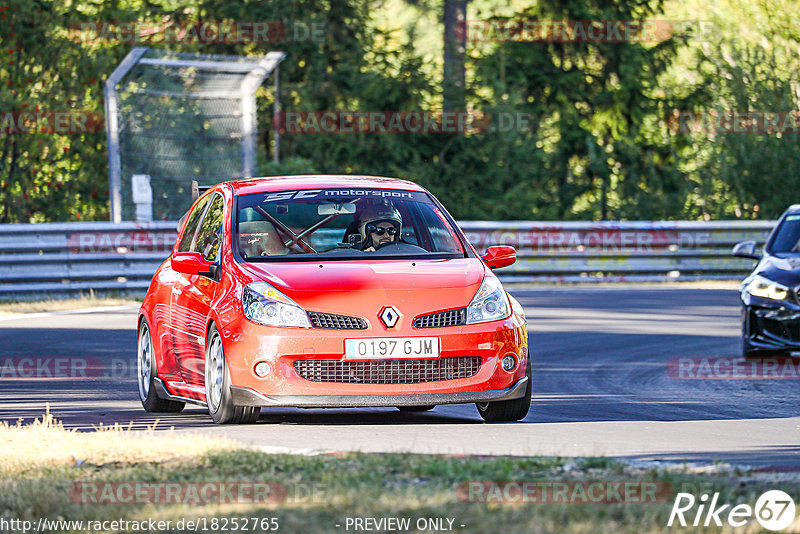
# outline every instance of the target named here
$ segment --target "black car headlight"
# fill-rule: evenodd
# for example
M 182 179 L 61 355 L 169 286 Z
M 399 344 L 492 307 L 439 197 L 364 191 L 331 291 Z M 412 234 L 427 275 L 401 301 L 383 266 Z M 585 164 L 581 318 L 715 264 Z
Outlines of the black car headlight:
M 789 288 L 777 282 L 771 280 L 759 275 L 755 275 L 745 286 L 745 291 L 754 296 L 774 300 L 786 300 L 789 294 Z

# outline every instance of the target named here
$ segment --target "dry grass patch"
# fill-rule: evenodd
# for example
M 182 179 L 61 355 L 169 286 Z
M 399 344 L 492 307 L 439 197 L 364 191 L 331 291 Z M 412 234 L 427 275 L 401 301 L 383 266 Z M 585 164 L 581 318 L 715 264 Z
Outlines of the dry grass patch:
M 470 481 L 532 481 L 545 482 L 610 481 L 657 482 L 670 485 L 675 491 L 720 492 L 720 502 L 753 502 L 765 489 L 784 489 L 800 502 L 800 483 L 744 479 L 740 473 L 703 474 L 689 470 L 639 469 L 606 459 L 569 460 L 543 457 L 463 457 L 407 454 L 343 454 L 308 456 L 266 453 L 225 441 L 198 436 L 133 431 L 119 427 L 91 432 L 68 431 L 47 415 L 34 425 L 0 425 L 0 516 L 37 522 L 41 518 L 83 521 L 82 530 L 73 524 L 61 530 L 87 532 L 87 521 L 172 521 L 159 532 L 193 532 L 185 521 L 204 521 L 205 532 L 231 530 L 237 520 L 241 532 L 265 531 L 263 521 L 276 520 L 280 532 L 346 533 L 346 518 L 407 518 L 414 526 L 419 519 L 453 519 L 453 533 L 511 532 L 606 533 L 665 532 L 673 498 L 653 503 L 605 504 L 601 503 L 513 504 L 470 502 L 457 490 Z M 186 494 L 176 502 L 92 502 L 76 497 L 76 485 L 110 486 L 179 484 L 183 488 L 219 483 L 251 486 L 259 484 L 279 488 L 276 498 L 258 500 L 245 498 L 234 502 L 194 501 Z M 140 527 L 127 525 L 93 529 L 123 532 L 138 531 Z M 756 524 L 744 530 L 760 531 Z M 244 518 L 251 527 L 241 528 Z M 252 529 L 255 519 L 262 528 Z
M 136 430 L 116 424 L 112 427 L 99 427 L 93 432 L 83 432 L 64 428 L 62 423 L 54 419 L 48 411 L 43 417 L 28 425 L 0 423 L 0 475 L 9 476 L 19 475 L 41 469 L 51 470 L 63 467 L 72 467 L 132 464 L 144 462 L 168 462 L 176 459 L 185 460 L 202 457 L 212 451 L 239 449 L 244 447 L 235 442 L 218 438 L 181 433 L 155 433 L 158 422 L 146 430 Z

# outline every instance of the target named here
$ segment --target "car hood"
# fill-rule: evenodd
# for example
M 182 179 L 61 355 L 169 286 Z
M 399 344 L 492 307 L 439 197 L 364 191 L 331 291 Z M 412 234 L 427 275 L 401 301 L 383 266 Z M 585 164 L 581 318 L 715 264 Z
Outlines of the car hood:
M 760 275 L 789 287 L 794 287 L 800 284 L 800 256 L 796 255 L 787 255 L 777 256 L 767 255 L 762 259 L 754 273 Z
M 431 311 L 464 307 L 470 302 L 479 288 L 487 270 L 482 261 L 474 258 L 426 260 L 391 260 L 283 263 L 251 263 L 243 264 L 254 276 L 271 284 L 307 310 L 363 316 L 379 312 L 384 306 L 393 305 L 404 315 L 415 315 Z

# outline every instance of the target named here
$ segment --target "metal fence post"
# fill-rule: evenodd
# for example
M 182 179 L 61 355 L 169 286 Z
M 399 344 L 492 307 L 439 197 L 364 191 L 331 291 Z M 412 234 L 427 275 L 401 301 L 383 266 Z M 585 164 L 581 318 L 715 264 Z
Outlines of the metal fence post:
M 278 164 L 280 163 L 280 134 L 279 125 L 281 122 L 279 119 L 280 108 L 279 87 L 279 66 L 276 66 L 274 73 L 274 91 L 273 114 L 274 140 L 274 162 Z
M 147 47 L 137 47 L 132 50 L 126 56 L 109 77 L 104 86 L 104 98 L 106 117 L 106 126 L 109 156 L 109 183 L 110 217 L 111 222 L 118 223 L 122 221 L 121 172 L 121 165 L 119 135 L 119 113 L 117 93 L 116 87 L 128 72 L 147 51 Z

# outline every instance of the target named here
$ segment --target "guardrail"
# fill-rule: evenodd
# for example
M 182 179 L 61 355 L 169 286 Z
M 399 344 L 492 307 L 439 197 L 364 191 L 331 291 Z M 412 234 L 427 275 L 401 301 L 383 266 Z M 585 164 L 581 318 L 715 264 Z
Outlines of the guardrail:
M 518 262 L 498 272 L 504 282 L 530 282 L 551 281 L 576 282 L 741 279 L 752 267 L 753 261 L 730 256 L 731 247 L 739 241 L 752 240 L 763 243 L 774 221 L 660 222 L 533 222 L 507 221 L 492 222 L 467 221 L 459 223 L 472 244 L 481 252 L 489 245 L 506 243 L 518 249 Z M 0 225 L 0 297 L 18 297 L 28 293 L 65 292 L 112 289 L 142 290 L 148 287 L 153 273 L 169 254 L 177 234 L 175 222 L 133 223 L 90 222 Z
M 693 280 L 730 280 L 743 278 L 754 266 L 754 261 L 730 256 L 731 248 L 740 241 L 753 240 L 762 245 L 776 221 L 717 221 L 705 222 L 683 221 L 565 222 L 532 222 L 508 221 L 478 222 L 471 221 L 459 223 L 471 243 L 480 251 L 493 244 L 514 245 L 518 252 L 518 262 L 498 272 L 503 282 L 524 282 L 557 281 L 568 282 Z
M 17 296 L 28 293 L 65 292 L 112 289 L 146 290 L 155 271 L 168 255 L 177 236 L 176 222 L 130 223 L 89 222 L 85 223 L 56 223 L 0 225 L 0 296 Z

